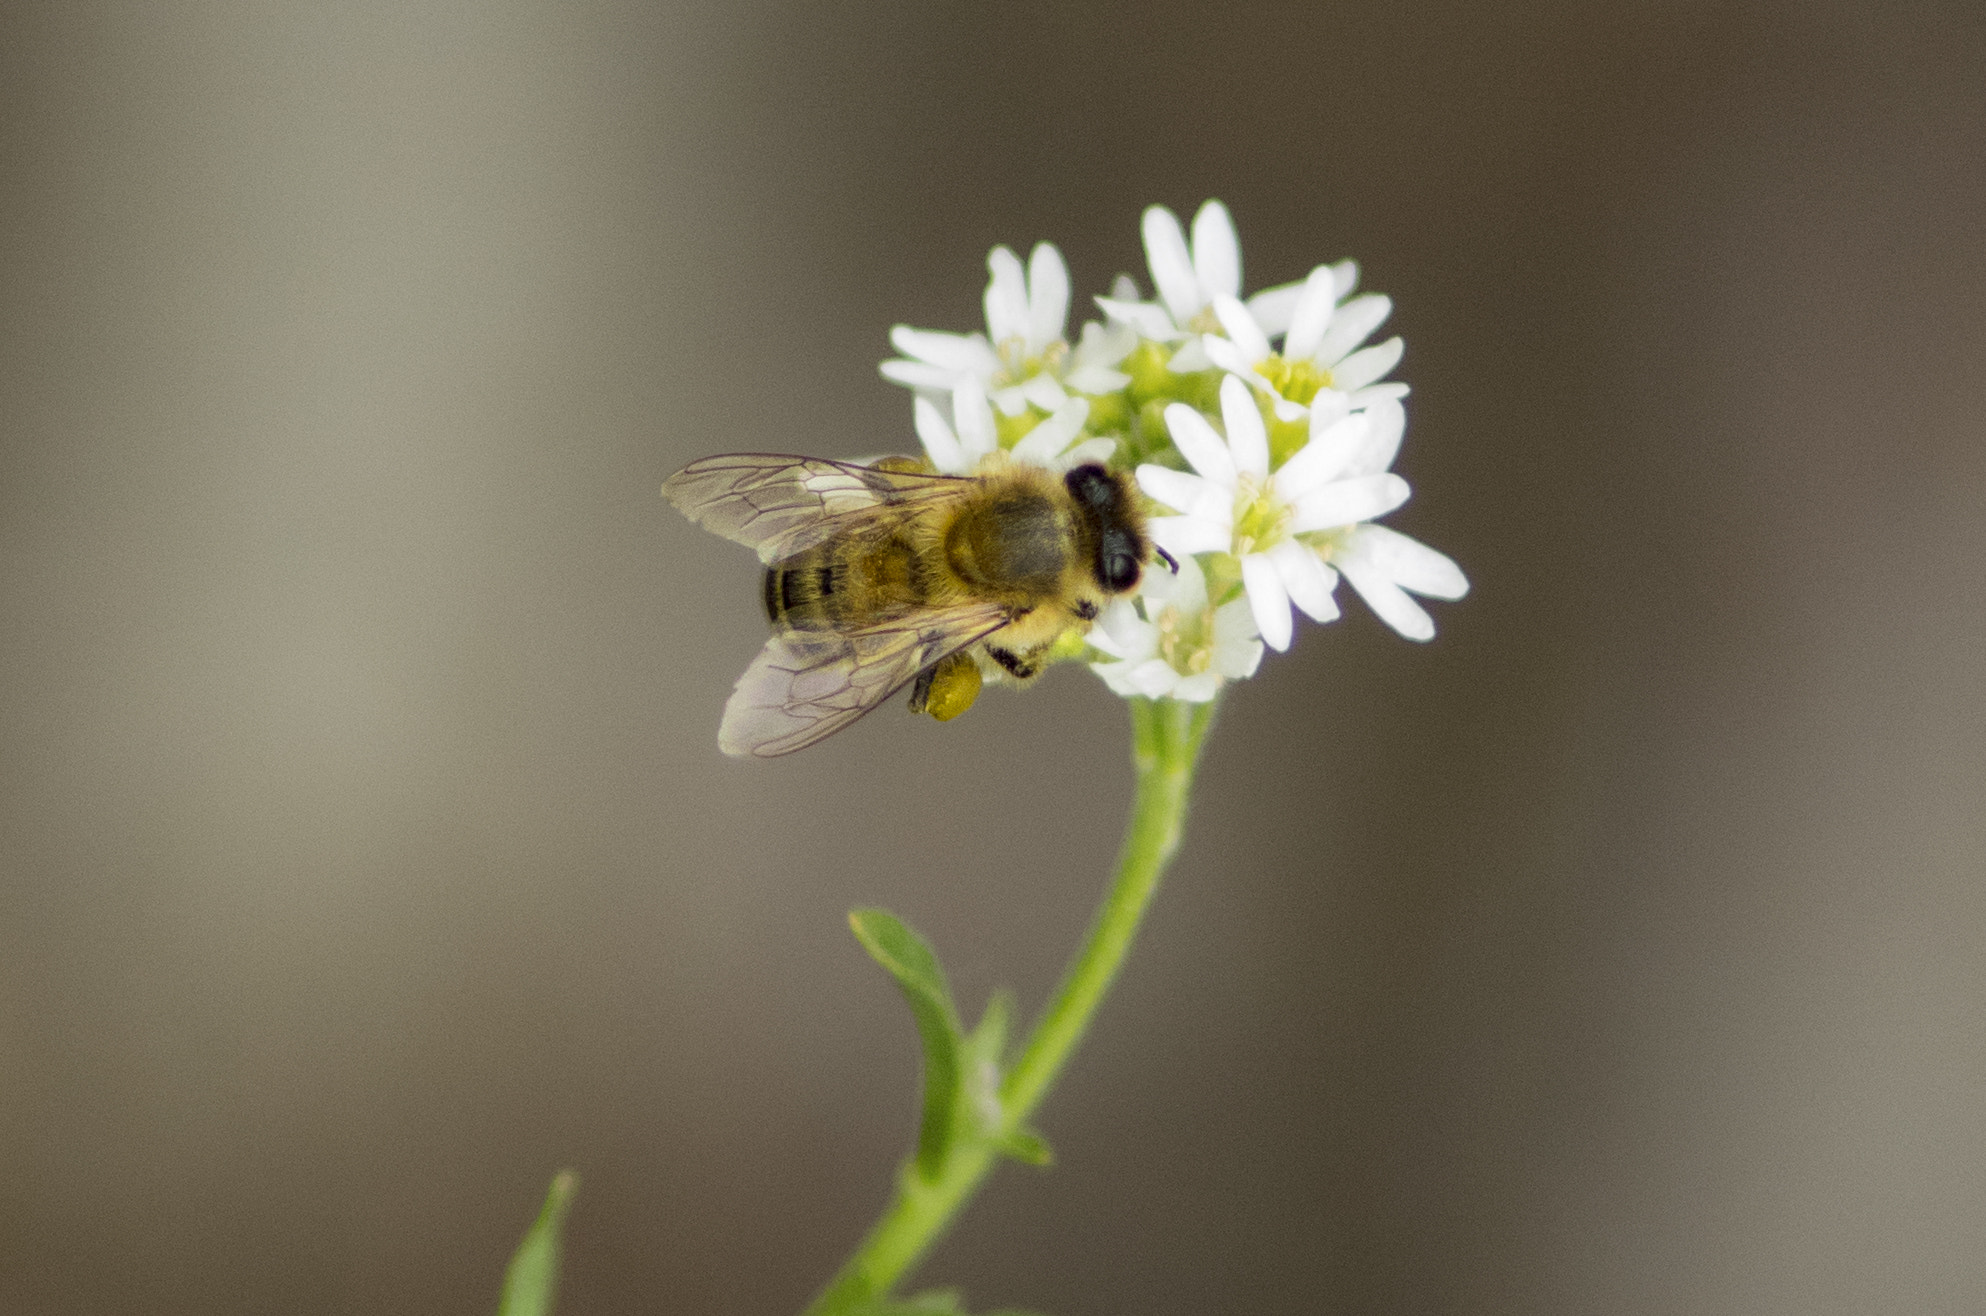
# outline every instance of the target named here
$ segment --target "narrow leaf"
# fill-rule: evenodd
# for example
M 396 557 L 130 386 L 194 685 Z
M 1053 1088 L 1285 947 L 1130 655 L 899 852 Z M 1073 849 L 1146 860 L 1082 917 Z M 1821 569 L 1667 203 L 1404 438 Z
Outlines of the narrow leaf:
M 577 1177 L 570 1169 L 556 1174 L 538 1217 L 527 1232 L 506 1270 L 498 1316 L 551 1316 L 558 1275 L 562 1227 L 577 1187 Z
M 1027 1164 L 1044 1167 L 1052 1165 L 1054 1160 L 1052 1149 L 1039 1132 L 1024 1126 L 1010 1131 L 999 1140 L 999 1149 L 1003 1154 Z
M 962 1075 L 963 1034 L 943 971 L 933 951 L 911 928 L 881 909 L 858 909 L 850 913 L 850 927 L 872 958 L 896 979 L 914 1016 L 924 1051 L 924 1099 L 916 1163 L 927 1179 L 936 1176 L 955 1137 Z
M 976 1057 L 991 1060 L 997 1067 L 1003 1063 L 1014 1009 L 1013 993 L 1005 989 L 999 989 L 992 994 L 979 1023 L 974 1029 L 970 1039 Z

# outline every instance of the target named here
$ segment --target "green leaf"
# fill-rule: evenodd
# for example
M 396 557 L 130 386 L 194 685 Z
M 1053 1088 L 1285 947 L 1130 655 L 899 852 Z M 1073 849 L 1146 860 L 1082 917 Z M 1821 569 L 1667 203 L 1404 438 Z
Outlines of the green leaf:
M 918 1141 L 917 1166 L 927 1180 L 937 1175 L 957 1133 L 962 1077 L 962 1053 L 965 1041 L 943 970 L 927 943 L 893 915 L 879 909 L 857 909 L 849 914 L 850 927 L 869 954 L 896 980 L 914 1016 L 924 1051 L 924 1101 Z
M 1023 1125 L 1010 1131 L 999 1139 L 998 1146 L 1003 1154 L 1027 1164 L 1043 1167 L 1052 1166 L 1054 1159 L 1052 1149 L 1039 1132 Z
M 539 1215 L 526 1234 L 506 1269 L 498 1316 L 551 1316 L 558 1274 L 562 1227 L 577 1187 L 577 1176 L 568 1169 L 555 1175 Z
M 992 994 L 979 1023 L 975 1028 L 969 1040 L 975 1058 L 989 1060 L 997 1067 L 1003 1066 L 1014 1007 L 1014 995 L 1006 989 L 999 989 Z

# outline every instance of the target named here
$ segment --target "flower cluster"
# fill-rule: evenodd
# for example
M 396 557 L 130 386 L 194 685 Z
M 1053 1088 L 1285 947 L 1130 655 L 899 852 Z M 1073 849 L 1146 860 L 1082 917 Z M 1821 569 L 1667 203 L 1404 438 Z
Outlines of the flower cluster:
M 1456 600 L 1469 586 L 1450 558 L 1374 521 L 1407 501 L 1409 485 L 1390 469 L 1404 433 L 1406 384 L 1387 380 L 1404 350 L 1398 337 L 1366 345 L 1392 309 L 1385 295 L 1355 293 L 1359 270 L 1352 261 L 1317 267 L 1300 283 L 1268 288 L 1243 301 L 1240 250 L 1231 218 L 1220 201 L 1207 201 L 1186 233 L 1172 211 L 1155 205 L 1143 214 L 1142 234 L 1155 299 L 1142 301 L 1132 280 L 1122 276 L 1073 345 L 1066 336 L 1071 280 L 1058 249 L 1039 243 L 1025 264 L 1004 245 L 989 254 L 985 333 L 955 334 L 897 326 L 890 337 L 901 357 L 882 363 L 884 377 L 915 390 L 915 426 L 932 468 L 967 475 L 995 457 L 1063 470 L 1091 461 L 1131 470 L 1151 505 L 1151 533 L 1179 569 L 1147 571 L 1137 594 L 1116 600 L 1086 638 L 1094 671 L 1120 695 L 1208 701 L 1224 682 L 1253 675 L 1265 645 L 1281 651 L 1292 642 L 1296 611 L 1322 623 L 1339 616 L 1335 590 L 1341 574 L 1381 619 L 1410 640 L 1431 639 L 1434 622 L 1411 595 Z

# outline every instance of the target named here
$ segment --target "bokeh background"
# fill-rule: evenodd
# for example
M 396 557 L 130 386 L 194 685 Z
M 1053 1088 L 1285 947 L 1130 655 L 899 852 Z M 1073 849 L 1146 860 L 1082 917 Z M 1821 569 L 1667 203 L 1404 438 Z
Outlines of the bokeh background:
M 1251 290 L 1352 254 L 1408 339 L 1410 504 L 1392 520 L 1464 563 L 1476 588 L 1418 648 L 1352 606 L 1233 693 L 1208 757 L 1190 837 L 1121 986 L 1042 1118 L 1060 1166 L 1004 1169 L 919 1277 L 1061 1316 L 1229 1312 L 1977 1312 L 1986 1302 L 1986 24 L 1973 3 L 1131 5 L 214 3 L 16 5 L 0 21 L 0 434 L 0 1309 L 10 1313 L 481 1313 L 553 1169 L 579 1169 L 563 1312 L 794 1312 L 868 1224 L 913 1131 L 916 1058 L 908 1014 L 844 928 L 849 906 L 885 903 L 936 941 L 970 1010 L 1002 983 L 1039 1005 L 1097 896 L 1128 797 L 1123 708 L 1078 669 L 943 728 L 890 711 L 791 761 L 738 765 L 713 746 L 720 702 L 762 636 L 750 555 L 693 529 L 657 499 L 659 479 L 695 455 L 747 448 L 851 456 L 910 444 L 909 399 L 875 375 L 891 323 L 973 328 L 990 245 L 1058 241 L 1084 294 L 1136 272 L 1139 209 L 1225 198 L 1239 221 Z

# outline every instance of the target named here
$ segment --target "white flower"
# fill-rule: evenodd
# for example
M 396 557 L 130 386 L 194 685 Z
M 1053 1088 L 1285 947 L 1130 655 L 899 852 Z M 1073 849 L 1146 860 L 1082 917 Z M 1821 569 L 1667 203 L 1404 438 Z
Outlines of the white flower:
M 1263 652 L 1247 601 L 1240 598 L 1218 608 L 1210 608 L 1204 575 L 1195 559 L 1184 557 L 1175 576 L 1156 571 L 1148 573 L 1140 598 L 1144 614 L 1129 598 L 1120 598 L 1106 609 L 1088 637 L 1092 646 L 1112 659 L 1091 666 L 1113 691 L 1123 696 L 1168 697 L 1186 702 L 1210 701 L 1225 681 L 1253 676 Z
M 1279 419 L 1297 420 L 1308 406 L 1323 407 L 1334 417 L 1364 407 L 1379 399 L 1405 397 L 1407 385 L 1378 382 L 1399 363 L 1404 344 L 1398 336 L 1371 347 L 1359 347 L 1391 312 L 1391 299 L 1374 293 L 1339 303 L 1351 285 L 1340 283 L 1340 267 L 1318 266 L 1299 289 L 1281 353 L 1271 348 L 1270 335 L 1249 308 L 1233 296 L 1216 297 L 1212 308 L 1227 336 L 1203 338 L 1203 349 L 1213 362 L 1271 398 Z
M 1146 338 L 1165 343 L 1183 343 L 1168 362 L 1171 369 L 1182 373 L 1212 368 L 1198 336 L 1222 328 L 1212 309 L 1216 297 L 1239 298 L 1241 286 L 1241 256 L 1235 229 L 1227 208 L 1219 200 L 1208 200 L 1195 215 L 1190 246 L 1176 215 L 1164 206 L 1153 205 L 1143 213 L 1142 232 L 1148 267 L 1159 298 L 1154 303 L 1135 300 L 1135 289 L 1115 288 L 1111 296 L 1095 299 L 1113 323 L 1127 325 Z M 1295 285 L 1260 292 L 1248 302 L 1261 323 L 1273 324 L 1275 333 L 1287 327 Z
M 1253 616 L 1264 640 L 1279 651 L 1288 648 L 1293 632 L 1292 604 L 1317 621 L 1329 621 L 1339 614 L 1332 596 L 1337 575 L 1299 535 L 1351 526 L 1393 510 L 1409 497 L 1405 480 L 1384 471 L 1398 442 L 1397 433 L 1377 469 L 1351 472 L 1348 460 L 1371 447 L 1375 426 L 1405 426 L 1398 402 L 1383 398 L 1370 411 L 1341 416 L 1319 429 L 1314 411 L 1312 435 L 1307 445 L 1272 473 L 1266 427 L 1248 387 L 1231 374 L 1220 386 L 1225 441 L 1193 407 L 1176 403 L 1166 409 L 1165 418 L 1174 443 L 1196 474 L 1143 464 L 1137 471 L 1140 487 L 1155 500 L 1182 513 L 1152 520 L 1153 538 L 1178 558 L 1201 553 L 1226 553 L 1237 559 Z
M 1068 390 L 1093 394 L 1109 393 L 1127 385 L 1130 377 L 1112 369 L 1136 345 L 1135 331 L 1089 323 L 1073 351 L 1064 336 L 1069 300 L 1069 277 L 1065 262 L 1053 244 L 1041 243 L 1034 248 L 1025 272 L 1016 253 L 1004 246 L 994 247 L 988 258 L 990 277 L 983 297 L 988 334 L 955 334 L 897 325 L 891 330 L 891 341 L 904 358 L 884 362 L 879 369 L 886 378 L 924 392 L 950 393 L 968 379 L 975 380 L 1004 415 L 1017 416 L 1030 406 L 1052 413 L 1068 399 Z
M 914 400 L 914 425 L 933 469 L 942 474 L 963 475 L 977 472 L 986 458 L 1000 449 L 995 420 L 982 384 L 970 375 L 951 391 L 951 419 L 928 397 L 921 394 Z M 1062 471 L 1085 462 L 1105 462 L 1115 452 L 1115 439 L 1094 438 L 1072 446 L 1087 419 L 1090 404 L 1082 398 L 1065 398 L 1051 415 L 1038 423 L 1015 443 L 1007 455 L 1010 459 Z

